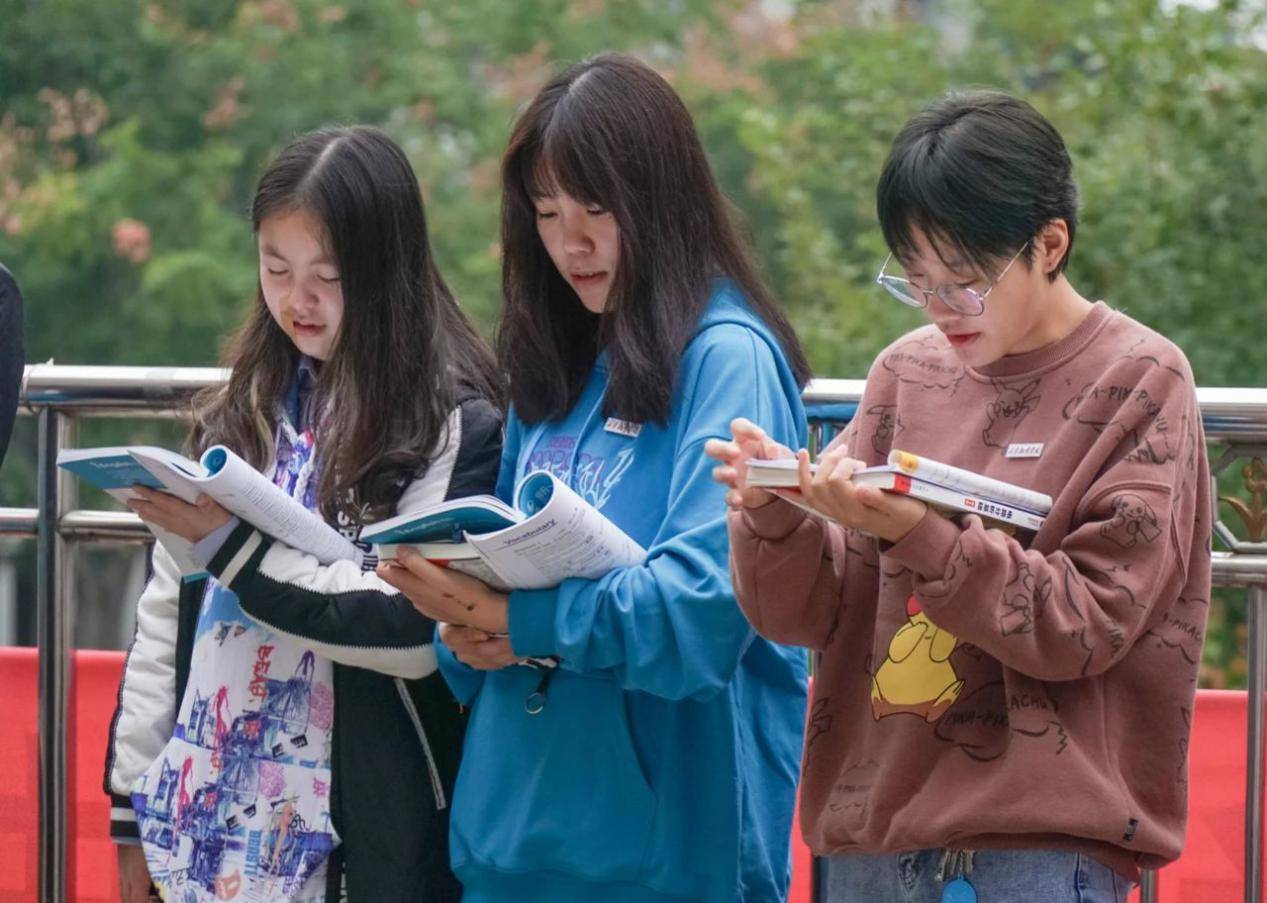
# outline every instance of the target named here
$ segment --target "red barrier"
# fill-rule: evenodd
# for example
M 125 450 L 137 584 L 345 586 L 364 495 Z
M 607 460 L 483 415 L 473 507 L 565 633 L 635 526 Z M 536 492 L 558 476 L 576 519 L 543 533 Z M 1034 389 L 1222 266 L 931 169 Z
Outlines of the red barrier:
M 1246 744 L 1246 693 L 1231 691 L 1199 691 L 1195 713 L 1190 766 L 1191 809 L 1184 857 L 1159 874 L 1159 898 L 1166 903 L 1231 903 L 1242 898 L 1244 826 L 1244 760 Z M 117 874 L 114 849 L 108 837 L 108 802 L 101 789 L 104 749 L 123 660 L 123 653 L 80 650 L 74 653 L 69 758 L 69 898 L 80 903 L 103 903 L 117 899 Z M 37 897 L 38 740 L 37 735 L 37 662 L 35 649 L 0 647 L 0 688 L 4 716 L 0 724 L 0 900 L 33 903 Z M 810 903 L 810 856 L 797 827 L 792 831 L 793 879 L 789 903 Z
M 124 654 L 80 649 L 73 656 L 68 765 L 69 776 L 68 849 L 68 899 L 84 903 L 104 903 L 117 900 L 117 870 L 114 847 L 108 836 L 109 805 L 102 788 L 105 739 L 113 712 Z M 0 899 L 17 903 L 33 903 L 37 898 L 38 803 L 37 666 L 36 650 L 29 648 L 0 648 L 0 679 L 6 716 L 0 729 Z

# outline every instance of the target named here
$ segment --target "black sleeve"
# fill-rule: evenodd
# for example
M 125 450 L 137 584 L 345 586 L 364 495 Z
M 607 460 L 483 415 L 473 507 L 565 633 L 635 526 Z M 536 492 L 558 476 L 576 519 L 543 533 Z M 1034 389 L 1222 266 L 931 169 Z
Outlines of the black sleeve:
M 11 435 L 25 362 L 23 339 L 23 309 L 22 298 L 15 279 L 4 266 L 0 264 L 0 465 L 2 465 Z
M 492 494 L 495 490 L 499 471 L 503 436 L 503 415 L 493 404 L 481 397 L 463 401 L 460 405 L 461 420 L 459 449 L 444 500 L 482 494 Z

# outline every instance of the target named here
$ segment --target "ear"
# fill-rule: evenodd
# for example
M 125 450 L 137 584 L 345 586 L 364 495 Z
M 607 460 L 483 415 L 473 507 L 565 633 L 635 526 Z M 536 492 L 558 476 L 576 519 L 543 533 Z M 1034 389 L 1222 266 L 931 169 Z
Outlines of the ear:
M 1041 272 L 1045 275 L 1053 271 L 1067 252 L 1070 242 L 1068 224 L 1063 218 L 1052 220 L 1045 224 L 1033 240 L 1035 252 L 1034 260 Z

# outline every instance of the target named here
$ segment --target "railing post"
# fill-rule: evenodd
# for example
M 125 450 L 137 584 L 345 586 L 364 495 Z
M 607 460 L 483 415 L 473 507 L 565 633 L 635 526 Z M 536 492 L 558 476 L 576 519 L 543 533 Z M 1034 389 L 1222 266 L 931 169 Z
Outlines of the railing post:
M 58 529 L 60 517 L 75 486 L 63 476 L 55 464 L 59 450 L 70 443 L 73 420 L 55 410 L 46 408 L 39 413 L 37 592 L 39 767 L 39 837 L 38 852 L 39 898 L 42 903 L 63 903 L 67 899 L 68 777 L 68 706 L 70 695 L 70 653 L 73 610 L 69 602 L 69 555 Z
M 1264 609 L 1267 598 L 1267 589 L 1259 584 L 1247 588 L 1248 678 L 1248 705 L 1245 828 L 1245 885 L 1244 900 L 1248 903 L 1257 903 L 1261 900 L 1262 868 L 1262 839 L 1264 738 L 1263 734 L 1264 694 L 1267 683 L 1267 613 Z
M 1140 903 L 1157 903 L 1158 898 L 1157 873 L 1152 870 L 1143 870 L 1141 873 L 1141 879 L 1139 887 L 1140 893 Z
M 1267 654 L 1267 617 L 1264 617 L 1263 603 L 1267 603 L 1267 590 L 1260 586 L 1252 586 L 1247 591 L 1247 609 L 1249 677 L 1249 716 L 1247 750 L 1245 757 L 1245 903 L 1257 903 L 1262 897 L 1263 749 L 1263 690 L 1267 688 L 1267 670 L 1263 670 L 1264 658 Z

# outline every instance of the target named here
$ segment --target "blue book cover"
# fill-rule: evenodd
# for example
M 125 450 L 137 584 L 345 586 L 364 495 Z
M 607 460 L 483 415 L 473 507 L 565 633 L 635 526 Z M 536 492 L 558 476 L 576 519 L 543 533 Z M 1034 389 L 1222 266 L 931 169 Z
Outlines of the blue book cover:
M 494 532 L 513 525 L 520 518 L 513 518 L 504 510 L 498 510 L 482 503 L 472 503 L 468 500 L 457 500 L 429 512 L 401 515 L 365 528 L 361 537 L 365 541 L 380 545 L 385 544 L 433 542 L 461 542 L 466 533 L 477 535 Z
M 61 454 L 57 465 L 91 484 L 105 491 L 128 489 L 137 484 L 157 489 L 165 488 L 151 473 L 144 468 L 124 449 L 95 449 L 91 456 Z

